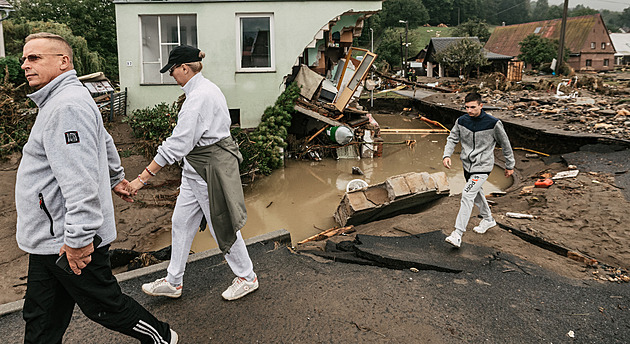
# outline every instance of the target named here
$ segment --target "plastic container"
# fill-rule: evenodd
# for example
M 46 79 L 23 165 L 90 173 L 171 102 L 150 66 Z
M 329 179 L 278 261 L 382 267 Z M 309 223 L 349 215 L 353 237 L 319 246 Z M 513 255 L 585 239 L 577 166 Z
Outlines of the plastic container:
M 330 139 L 331 141 L 341 145 L 344 145 L 348 143 L 352 140 L 354 135 L 353 131 L 349 128 L 345 126 L 334 126 L 326 129 L 326 134 Z

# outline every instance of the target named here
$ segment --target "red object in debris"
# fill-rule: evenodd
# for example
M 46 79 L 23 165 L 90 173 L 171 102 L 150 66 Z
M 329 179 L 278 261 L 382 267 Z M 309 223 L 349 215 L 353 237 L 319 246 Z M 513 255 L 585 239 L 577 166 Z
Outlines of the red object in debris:
M 548 178 L 546 179 L 538 179 L 535 183 L 535 187 L 540 188 L 547 188 L 555 183 L 554 182 L 552 179 L 548 179 Z

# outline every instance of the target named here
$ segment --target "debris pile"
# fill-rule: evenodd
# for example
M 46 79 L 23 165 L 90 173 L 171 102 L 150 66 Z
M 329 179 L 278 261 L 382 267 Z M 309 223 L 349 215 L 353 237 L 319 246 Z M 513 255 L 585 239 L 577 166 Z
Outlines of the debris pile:
M 344 226 L 365 223 L 389 216 L 413 208 L 417 208 L 423 204 L 448 195 L 450 191 L 448 180 L 444 171 L 431 174 L 424 172 L 420 173 L 412 172 L 405 174 L 390 177 L 381 183 L 346 192 L 334 215 L 335 220 L 339 225 Z

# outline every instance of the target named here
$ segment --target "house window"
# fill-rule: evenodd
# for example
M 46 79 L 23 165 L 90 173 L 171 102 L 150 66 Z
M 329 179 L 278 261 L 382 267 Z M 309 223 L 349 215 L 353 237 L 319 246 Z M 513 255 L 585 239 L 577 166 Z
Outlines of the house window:
M 607 43 L 603 42 L 601 44 L 601 49 L 604 50 L 606 49 L 606 44 Z
M 237 71 L 244 72 L 262 72 L 275 71 L 274 36 L 274 19 L 273 14 L 237 14 L 237 32 L 239 32 L 237 46 Z
M 603 62 L 603 66 L 607 67 L 608 65 L 609 67 L 609 59 L 604 59 Z
M 595 49 L 596 47 L 596 43 L 595 42 L 591 42 L 591 49 Z
M 140 19 L 142 43 L 141 51 L 142 69 L 142 84 L 174 84 L 177 82 L 167 73 L 160 73 L 159 71 L 167 62 L 170 51 L 175 47 L 181 45 L 189 45 L 197 47 L 197 36 L 196 15 L 141 15 Z
M 591 59 L 587 59 L 586 61 L 586 65 L 587 67 L 592 66 L 592 61 Z

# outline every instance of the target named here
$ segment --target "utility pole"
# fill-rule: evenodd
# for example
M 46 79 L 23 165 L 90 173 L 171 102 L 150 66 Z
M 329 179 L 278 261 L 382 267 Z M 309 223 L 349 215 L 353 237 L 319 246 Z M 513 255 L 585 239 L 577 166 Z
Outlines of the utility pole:
M 407 79 L 408 74 L 407 70 L 408 52 L 408 20 L 399 20 L 399 23 L 405 23 L 405 53 L 404 60 L 403 77 Z
M 404 78 L 404 70 L 405 72 L 404 63 L 404 56 L 403 47 L 402 34 L 403 33 L 399 34 L 400 40 L 400 45 L 401 63 L 401 74 Z
M 565 40 L 566 26 L 568 7 L 568 0 L 564 0 L 564 5 L 562 21 L 561 25 L 561 29 L 559 45 L 559 49 L 556 68 L 554 72 L 557 76 L 559 74 L 558 71 L 563 63 L 564 51 Z

